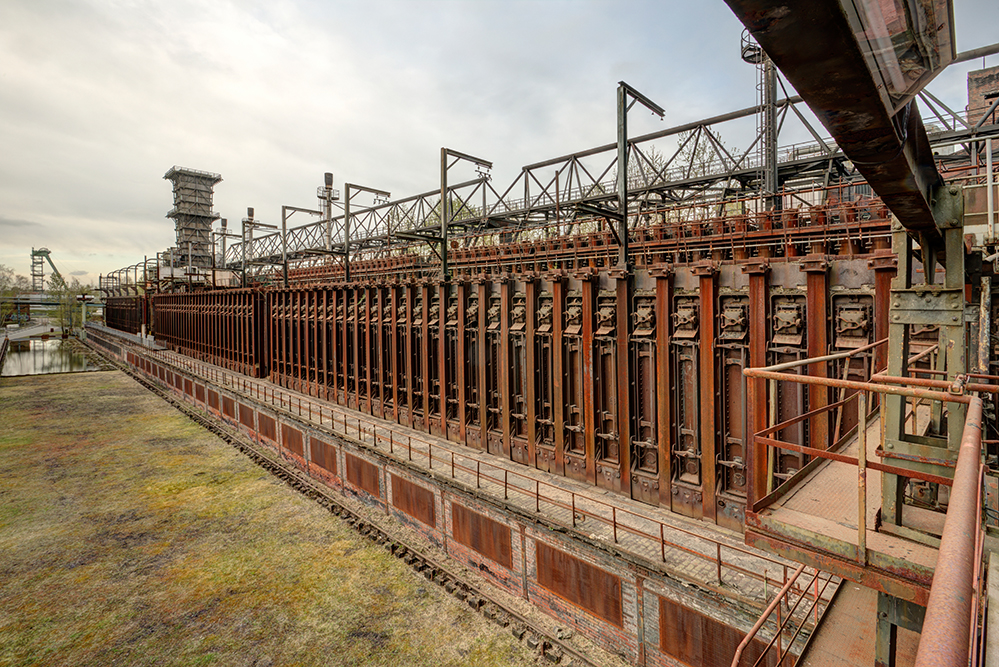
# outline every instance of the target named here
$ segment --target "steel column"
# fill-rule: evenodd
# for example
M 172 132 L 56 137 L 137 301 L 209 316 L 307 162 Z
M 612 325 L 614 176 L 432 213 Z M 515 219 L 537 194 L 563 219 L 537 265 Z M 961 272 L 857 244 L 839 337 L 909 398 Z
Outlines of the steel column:
M 525 284 L 526 306 L 525 335 L 525 371 L 527 430 L 528 447 L 527 454 L 529 465 L 536 465 L 537 424 L 536 387 L 535 332 L 537 304 L 537 283 L 533 276 L 528 276 Z
M 828 355 L 828 264 L 823 255 L 810 255 L 802 260 L 799 269 L 807 273 L 806 311 L 807 333 L 807 357 L 812 358 Z M 810 446 L 817 449 L 826 449 L 829 445 L 829 411 L 824 411 L 810 419 Z M 818 410 L 829 404 L 828 388 L 816 384 L 808 387 L 809 410 Z M 825 361 L 808 365 L 808 374 L 817 377 L 828 377 L 828 365 Z
M 714 355 L 715 357 L 715 330 L 717 291 L 716 269 L 710 261 L 695 267 L 694 273 L 699 276 L 700 330 L 699 353 L 700 379 L 700 454 L 702 478 L 702 509 L 704 518 L 712 521 L 716 521 L 716 438 L 718 437 L 716 425 L 716 385 Z
M 747 387 L 747 402 L 751 431 L 747 436 L 747 511 L 752 511 L 753 504 L 767 494 L 768 468 L 767 448 L 756 444 L 752 434 L 759 433 L 767 428 L 767 404 L 766 381 L 761 378 L 748 378 Z M 768 280 L 769 266 L 765 261 L 744 266 L 743 271 L 749 275 L 749 366 L 756 368 L 766 366 L 768 306 Z
M 565 394 L 563 350 L 565 295 L 565 281 L 563 276 L 557 273 L 551 276 L 553 297 L 553 339 L 552 350 L 553 378 L 552 384 L 554 425 L 555 461 L 555 473 L 564 475 L 565 467 L 564 453 L 565 449 Z
M 631 293 L 630 286 L 631 277 L 629 272 L 615 272 L 616 309 L 615 335 L 616 333 L 617 409 L 616 423 L 618 436 L 618 450 L 619 464 L 616 491 L 631 496 L 632 483 L 631 478 L 631 428 L 630 405 L 631 386 L 638 380 L 632 376 L 630 368 L 631 355 L 629 349 L 631 323 L 630 310 Z
M 671 465 L 671 452 L 673 445 L 671 422 L 672 422 L 670 394 L 673 390 L 674 379 L 670 375 L 670 332 L 671 310 L 670 306 L 672 295 L 670 272 L 664 270 L 656 274 L 656 335 L 657 357 L 657 440 L 659 459 L 659 502 L 661 506 L 670 507 L 670 490 L 672 474 Z
M 456 350 L 457 358 L 455 368 L 457 377 L 456 379 L 458 394 L 457 412 L 459 424 L 459 441 L 464 445 L 468 444 L 466 428 L 466 380 L 465 376 L 466 356 L 467 352 L 466 347 L 465 326 L 467 302 L 467 282 L 458 282 L 456 286 L 458 310 Z
M 510 346 L 510 281 L 507 277 L 500 280 L 501 330 L 499 377 L 501 412 L 502 442 L 504 459 L 512 459 L 511 424 L 511 380 L 510 367 L 511 363 Z

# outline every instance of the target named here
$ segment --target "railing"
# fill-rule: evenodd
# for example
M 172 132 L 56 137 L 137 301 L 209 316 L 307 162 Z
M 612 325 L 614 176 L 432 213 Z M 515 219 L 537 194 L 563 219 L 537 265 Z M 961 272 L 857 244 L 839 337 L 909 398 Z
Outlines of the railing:
M 417 462 L 433 472 L 502 496 L 505 501 L 544 516 L 554 523 L 573 528 L 590 521 L 604 528 L 615 545 L 630 537 L 638 541 L 628 545 L 628 550 L 647 557 L 653 554 L 664 563 L 684 555 L 713 564 L 718 584 L 735 585 L 733 577 L 742 576 L 768 587 L 778 581 L 786 583 L 788 579 L 788 563 L 629 510 L 556 485 L 462 453 L 431 437 L 427 437 L 397 424 L 363 416 L 353 411 L 314 401 L 310 397 L 275 386 L 269 382 L 250 378 L 170 352 L 155 352 L 156 358 L 220 386 L 232 389 L 283 412 L 309 421 L 401 460 Z M 684 537 L 686 544 L 674 538 L 678 534 Z M 829 600 L 820 600 L 819 605 L 827 605 Z M 588 529 L 591 536 L 600 530 Z
M 767 664 L 767 658 L 775 648 L 777 657 L 773 665 L 783 666 L 795 643 L 802 634 L 809 619 L 814 618 L 813 628 L 817 628 L 820 620 L 819 601 L 834 577 L 826 575 L 823 579 L 822 572 L 815 571 L 808 582 L 802 586 L 797 585 L 805 570 L 805 565 L 800 565 L 775 596 L 753 627 L 738 646 L 732 662 L 732 667 L 740 667 L 744 652 L 765 627 L 772 626 L 772 638 L 762 651 L 751 667 Z M 799 610 L 809 591 L 813 591 L 811 602 L 806 604 L 805 608 Z M 792 598 L 796 593 L 798 598 L 792 603 Z M 771 617 L 776 617 L 774 622 L 770 621 Z
M 981 658 L 978 613 L 982 579 L 981 558 L 984 540 L 981 504 L 984 468 L 981 462 L 982 434 L 982 400 L 965 392 L 999 393 L 999 385 L 970 382 L 977 378 L 999 383 L 999 376 L 979 374 L 961 374 L 950 380 L 889 376 L 875 372 L 868 383 L 779 372 L 790 368 L 828 360 L 846 353 L 763 368 L 746 369 L 745 376 L 765 379 L 769 382 L 783 381 L 857 390 L 852 396 L 773 426 L 754 436 L 755 445 L 801 452 L 814 457 L 856 465 L 858 470 L 858 541 L 856 557 L 861 565 L 867 565 L 866 532 L 867 501 L 866 470 L 872 469 L 909 478 L 950 486 L 950 498 L 916 660 L 916 667 L 965 667 L 973 657 L 972 666 Z M 868 393 L 898 395 L 923 400 L 966 404 L 967 413 L 953 479 L 867 460 L 867 415 Z M 858 400 L 858 457 L 853 457 L 834 452 L 780 441 L 770 436 L 793 424 L 854 400 Z M 799 471 L 790 483 L 800 482 L 805 471 Z M 912 369 L 914 373 L 935 374 L 934 370 Z M 885 343 L 886 339 L 849 354 Z M 933 352 L 932 348 L 908 360 Z

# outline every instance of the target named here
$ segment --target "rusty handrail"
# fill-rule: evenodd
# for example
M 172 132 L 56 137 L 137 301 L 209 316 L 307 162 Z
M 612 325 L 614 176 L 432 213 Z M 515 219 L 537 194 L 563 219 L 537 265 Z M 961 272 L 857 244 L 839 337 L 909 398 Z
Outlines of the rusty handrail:
M 981 453 L 982 419 L 982 400 L 976 397 L 969 404 L 947 513 L 915 663 L 915 667 L 965 667 L 968 663 L 972 600 L 974 594 L 975 548 L 980 525 L 976 525 L 977 507 L 979 500 L 978 472 Z
M 782 588 L 775 593 L 775 597 L 762 613 L 753 627 L 744 637 L 737 648 L 733 658 L 732 667 L 739 667 L 744 651 L 756 637 L 774 611 L 778 611 L 776 631 L 752 667 L 759 667 L 776 643 L 778 652 L 777 665 L 782 664 L 784 659 L 791 651 L 795 641 L 801 633 L 814 611 L 814 623 L 813 632 L 817 631 L 819 623 L 819 604 L 827 588 L 834 578 L 830 576 L 823 579 L 821 570 L 814 570 L 810 581 L 800 588 L 796 584 L 806 567 L 802 563 L 789 578 L 785 575 L 785 582 Z M 787 643 L 786 650 L 782 645 L 782 635 L 792 621 L 802 601 L 807 598 L 814 584 L 814 592 L 811 596 L 811 602 L 802 614 Z M 801 592 L 792 607 L 790 602 L 792 591 Z M 787 612 L 782 621 L 780 612 L 780 603 L 784 603 Z M 819 581 L 823 581 L 820 592 Z
M 753 369 L 746 369 L 758 371 L 777 372 L 806 365 L 831 361 L 851 357 L 887 343 L 889 339 L 885 338 L 869 344 L 843 352 L 823 356 L 791 361 Z
M 960 403 L 971 403 L 971 397 L 967 395 L 934 391 L 926 389 L 900 387 L 870 382 L 864 382 L 831 378 L 768 371 L 761 368 L 748 368 L 743 371 L 745 376 L 780 381 L 787 381 L 805 384 L 842 388 L 905 396 L 909 397 Z
M 805 565 L 801 564 L 776 595 L 773 600 L 763 612 L 753 627 L 740 643 L 736 650 L 732 663 L 732 667 L 739 667 L 739 663 L 742 657 L 742 653 L 763 626 L 769 617 L 783 600 L 783 599 L 804 570 Z
M 964 404 L 968 406 L 955 472 L 951 484 L 950 499 L 915 663 L 916 667 L 966 667 L 974 640 L 972 609 L 977 575 L 976 555 L 980 542 L 980 465 L 982 442 L 982 400 L 965 392 L 995 392 L 999 389 L 996 385 L 967 382 L 970 377 L 992 380 L 996 378 L 982 374 L 963 374 L 950 381 L 888 376 L 883 374 L 873 374 L 869 383 L 776 372 L 773 367 L 744 370 L 746 376 L 808 384 L 856 389 L 862 406 L 867 391 Z M 857 464 L 859 469 L 858 534 L 857 558 L 866 563 L 866 516 L 865 469 L 882 467 L 866 461 L 866 440 L 861 436 L 858 459 L 824 452 L 786 443 L 796 449 L 827 458 Z M 756 434 L 754 441 L 781 449 L 782 442 Z M 865 410 L 861 408 L 858 436 L 866 434 Z M 796 365 L 806 365 L 824 358 L 799 360 Z M 779 433 L 781 424 L 760 433 Z M 741 650 L 732 666 L 737 667 Z

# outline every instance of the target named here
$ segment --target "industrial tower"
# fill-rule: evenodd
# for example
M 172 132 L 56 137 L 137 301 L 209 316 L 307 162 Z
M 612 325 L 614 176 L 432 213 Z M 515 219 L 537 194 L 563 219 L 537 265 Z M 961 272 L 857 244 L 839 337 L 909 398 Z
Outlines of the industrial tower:
M 196 267 L 210 267 L 212 263 L 211 250 L 211 228 L 213 221 L 219 218 L 219 214 L 212 210 L 214 186 L 223 179 L 219 174 L 174 166 L 164 175 L 164 179 L 173 182 L 174 206 L 165 216 L 174 219 L 176 228 L 177 250 L 175 257 L 178 264 Z

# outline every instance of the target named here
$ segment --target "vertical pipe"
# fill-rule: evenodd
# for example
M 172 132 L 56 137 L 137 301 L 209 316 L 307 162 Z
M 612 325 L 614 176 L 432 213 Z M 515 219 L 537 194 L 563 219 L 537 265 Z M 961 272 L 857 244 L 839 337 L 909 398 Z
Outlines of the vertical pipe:
M 986 189 L 986 193 L 988 224 L 989 234 L 992 241 L 995 242 L 994 199 L 994 193 L 993 189 L 994 179 L 993 168 L 992 137 L 986 140 L 986 166 L 987 172 Z
M 991 343 L 991 276 L 982 275 L 981 280 L 978 349 L 978 368 L 980 373 L 988 374 Z
M 857 560 L 862 566 L 866 566 L 867 560 L 866 538 L 867 486 L 866 482 L 867 460 L 867 391 L 859 391 L 858 397 L 858 527 Z

